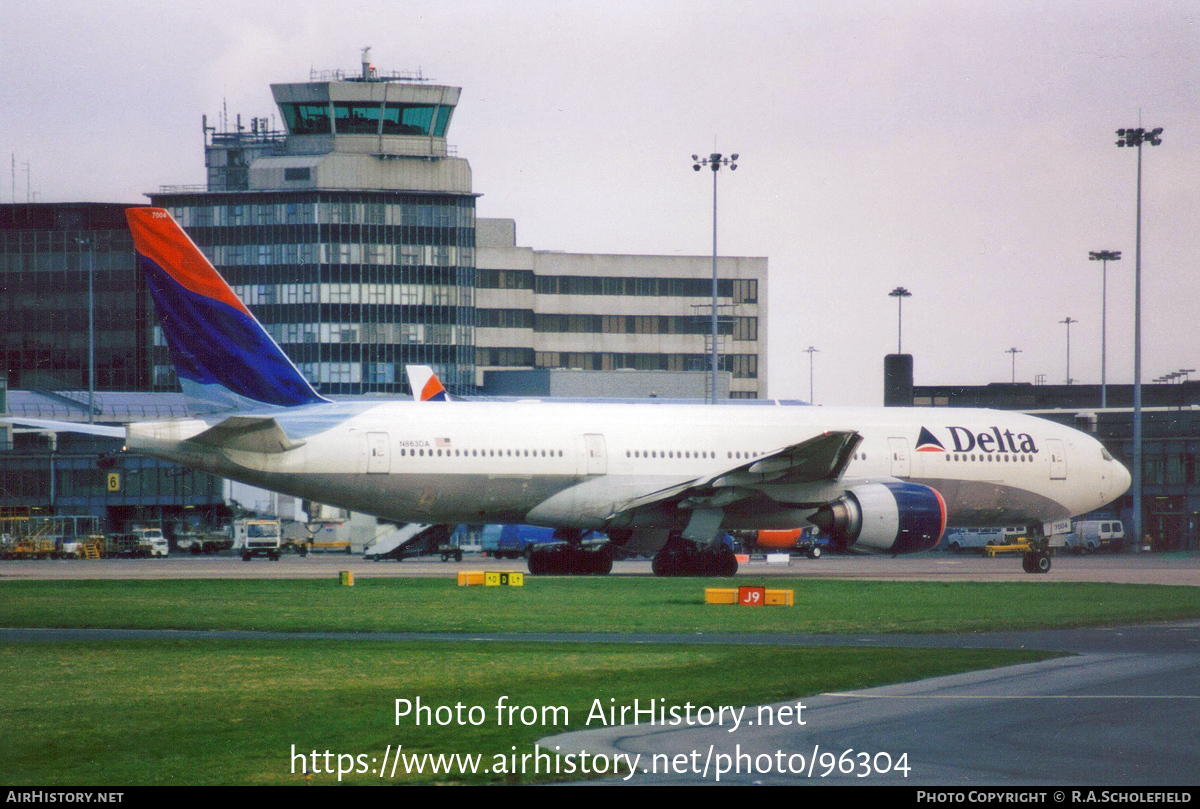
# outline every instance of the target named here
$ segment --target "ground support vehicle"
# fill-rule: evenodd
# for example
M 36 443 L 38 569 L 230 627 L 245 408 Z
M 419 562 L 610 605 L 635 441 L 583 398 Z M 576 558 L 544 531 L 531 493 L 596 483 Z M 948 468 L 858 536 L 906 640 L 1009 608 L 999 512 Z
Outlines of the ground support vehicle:
M 230 549 L 233 544 L 232 538 L 225 532 L 215 531 L 206 533 L 193 533 L 177 535 L 176 540 L 176 545 L 179 550 L 188 552 L 194 555 L 211 554 Z
M 1081 520 L 1074 523 L 1070 532 L 1065 535 L 1066 547 L 1073 552 L 1079 554 L 1093 553 L 1105 550 L 1120 552 L 1124 546 L 1125 536 L 1123 524 L 1120 520 L 1110 519 L 1108 520 Z
M 554 529 L 545 527 L 518 524 L 516 525 L 485 525 L 481 535 L 481 544 L 484 555 L 500 558 L 516 559 L 529 556 L 534 546 L 553 542 L 555 538 Z
M 234 522 L 234 550 L 240 553 L 243 561 L 248 561 L 257 556 L 264 556 L 273 561 L 277 561 L 281 554 L 281 522 L 276 519 L 241 519 Z

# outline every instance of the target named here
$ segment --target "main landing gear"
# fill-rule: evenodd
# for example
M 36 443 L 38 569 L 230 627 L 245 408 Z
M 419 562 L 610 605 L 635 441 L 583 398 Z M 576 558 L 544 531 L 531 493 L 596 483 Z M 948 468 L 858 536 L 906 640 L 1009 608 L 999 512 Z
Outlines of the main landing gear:
M 1038 573 L 1047 573 L 1051 568 L 1051 560 L 1049 542 L 1042 529 L 1042 525 L 1038 524 L 1029 528 L 1028 539 L 1030 550 L 1023 554 L 1022 565 L 1024 572 L 1033 574 Z
M 696 544 L 683 538 L 680 534 L 673 532 L 667 542 L 654 557 L 652 563 L 652 570 L 656 576 L 693 576 L 730 577 L 736 575 L 738 568 L 738 561 L 733 551 L 722 542 L 699 549 Z
M 580 532 L 572 532 L 564 535 L 562 541 L 533 546 L 528 556 L 528 568 L 531 575 L 606 575 L 611 572 L 613 561 L 612 549 L 608 541 L 602 544 L 589 546 L 582 544 Z

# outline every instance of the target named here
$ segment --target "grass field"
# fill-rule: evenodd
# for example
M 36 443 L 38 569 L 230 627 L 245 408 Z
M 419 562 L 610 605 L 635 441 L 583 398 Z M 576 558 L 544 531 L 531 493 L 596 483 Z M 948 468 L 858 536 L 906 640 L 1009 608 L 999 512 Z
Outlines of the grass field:
M 622 704 L 658 698 L 674 705 L 744 705 L 1040 659 L 1052 655 L 1020 651 L 583 644 L 388 643 L 372 641 L 132 641 L 128 642 L 4 644 L 0 648 L 0 782 L 7 785 L 304 784 L 303 774 L 292 772 L 291 749 L 382 759 L 388 745 L 403 745 L 404 753 L 479 754 L 482 758 L 478 774 L 397 773 L 382 780 L 375 772 L 349 774 L 342 783 L 476 783 L 530 781 L 532 777 L 481 772 L 494 767 L 495 756 L 532 752 L 536 740 L 567 728 L 564 724 L 497 725 L 494 706 L 502 694 L 514 705 L 566 707 L 571 727 L 584 727 L 592 700 Z M 483 726 L 415 726 L 408 718 L 396 725 L 394 700 L 418 697 L 427 705 L 479 705 L 487 714 Z M 320 774 L 313 783 L 338 783 L 336 775 Z
M 583 725 L 593 699 L 617 705 L 657 698 L 673 705 L 746 705 L 1042 659 L 1049 654 L 1001 650 L 837 648 L 669 644 L 293 640 L 8 643 L 0 645 L 0 782 L 10 785 L 299 784 L 305 776 L 293 771 L 292 744 L 302 757 L 317 751 L 322 769 L 341 759 L 348 783 L 529 781 L 495 770 L 495 755 L 532 753 L 536 739 Z M 825 633 L 964 632 L 1145 622 L 1200 617 L 1200 588 L 1103 584 L 875 582 L 737 579 L 796 591 L 795 607 L 748 608 L 703 605 L 703 588 L 721 580 L 621 578 L 529 579 L 523 588 L 460 588 L 446 579 L 362 579 L 353 587 L 313 580 L 0 581 L 0 625 L 14 627 L 81 627 L 303 631 L 518 633 Z M 389 744 L 411 754 L 479 754 L 479 773 L 407 773 L 380 780 L 376 772 Z M 426 705 L 479 706 L 488 718 L 482 726 L 395 724 L 393 700 L 420 697 Z M 566 709 L 571 723 L 496 724 L 493 709 L 501 695 L 512 704 Z M 337 783 L 337 776 L 321 773 L 315 783 Z
M 538 632 L 631 632 L 712 633 L 749 632 L 819 633 L 966 632 L 1136 623 L 1200 617 L 1200 588 L 1088 583 L 936 583 L 738 578 L 735 583 L 794 589 L 795 607 L 747 608 L 703 605 L 704 586 L 722 586 L 722 580 L 611 578 L 528 578 L 522 588 L 459 587 L 445 579 L 363 579 L 352 588 L 324 580 L 0 581 L 0 626 L 275 630 L 279 631 Z

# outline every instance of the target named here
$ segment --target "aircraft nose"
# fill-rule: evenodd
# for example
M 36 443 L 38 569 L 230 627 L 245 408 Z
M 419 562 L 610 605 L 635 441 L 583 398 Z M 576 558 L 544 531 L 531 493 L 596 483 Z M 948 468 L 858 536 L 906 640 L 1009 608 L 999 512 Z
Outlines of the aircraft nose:
M 1112 476 L 1112 488 L 1110 500 L 1114 500 L 1126 492 L 1130 487 L 1132 480 L 1129 470 L 1122 464 L 1118 461 L 1112 460 L 1113 469 Z

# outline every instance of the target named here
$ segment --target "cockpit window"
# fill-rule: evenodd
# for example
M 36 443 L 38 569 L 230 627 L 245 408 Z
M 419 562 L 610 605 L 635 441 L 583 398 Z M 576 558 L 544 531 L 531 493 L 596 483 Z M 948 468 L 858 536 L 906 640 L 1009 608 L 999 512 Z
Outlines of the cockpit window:
M 1106 449 L 1102 447 L 1102 456 L 1104 460 L 1112 462 L 1113 458 L 1110 453 Z

